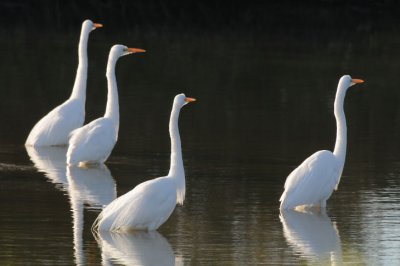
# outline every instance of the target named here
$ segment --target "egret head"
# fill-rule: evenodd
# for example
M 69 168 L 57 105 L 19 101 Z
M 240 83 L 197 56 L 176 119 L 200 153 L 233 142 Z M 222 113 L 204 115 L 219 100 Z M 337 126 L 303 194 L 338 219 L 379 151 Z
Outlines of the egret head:
M 339 82 L 340 85 L 346 87 L 344 88 L 348 88 L 354 85 L 360 83 L 362 83 L 365 82 L 361 79 L 355 79 L 353 78 L 349 75 L 345 75 L 343 76 L 342 76 Z
M 82 27 L 86 32 L 89 32 L 97 28 L 99 28 L 103 27 L 103 25 L 99 23 L 95 23 L 88 19 L 83 22 Z
M 113 54 L 119 57 L 122 56 L 127 55 L 133 53 L 140 53 L 145 52 L 145 50 L 137 48 L 129 48 L 126 46 L 117 44 L 112 47 L 111 50 L 110 54 Z
M 176 95 L 174 99 L 174 105 L 181 107 L 191 102 L 197 101 L 196 100 L 196 99 L 184 96 L 186 95 L 182 93 L 177 95 Z

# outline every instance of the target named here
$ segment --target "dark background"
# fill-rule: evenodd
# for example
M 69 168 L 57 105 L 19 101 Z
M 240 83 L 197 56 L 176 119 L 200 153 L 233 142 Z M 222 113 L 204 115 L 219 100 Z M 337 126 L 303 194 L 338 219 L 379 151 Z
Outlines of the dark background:
M 63 1 L 59 0 L 51 1 L 15 0 L 11 1 L 3 0 L 0 4 L 0 22 L 2 26 L 2 30 L 28 26 L 30 30 L 41 29 L 60 31 L 75 31 L 75 27 L 81 24 L 82 19 L 89 17 L 93 19 L 102 21 L 113 29 L 152 28 L 156 30 L 168 29 L 201 31 L 242 30 L 249 30 L 262 33 L 277 34 L 284 36 L 294 34 L 299 27 L 304 27 L 307 31 L 297 32 L 298 37 L 311 38 L 317 34 L 322 34 L 332 30 L 340 32 L 350 29 L 356 32 L 374 33 L 391 24 L 392 30 L 397 30 L 399 4 L 396 0 L 336 1 L 332 0 L 306 1 L 275 0 L 269 1 L 196 1 L 192 0 L 184 1 L 175 0 L 167 1 L 157 0 L 135 1 L 110 0 L 76 1 Z

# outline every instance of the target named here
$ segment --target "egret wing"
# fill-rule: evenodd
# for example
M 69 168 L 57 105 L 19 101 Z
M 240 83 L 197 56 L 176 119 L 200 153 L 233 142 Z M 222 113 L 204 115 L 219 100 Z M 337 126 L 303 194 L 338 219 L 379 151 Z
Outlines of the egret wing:
M 28 145 L 60 145 L 68 143 L 68 136 L 72 130 L 81 127 L 84 121 L 84 114 L 85 116 L 84 108 L 82 108 L 82 104 L 75 100 L 68 100 L 68 101 L 59 106 L 55 108 L 40 120 L 37 123 L 32 130 L 28 137 L 27 142 Z
M 111 121 L 105 118 L 99 118 L 86 125 L 83 127 L 76 130 L 71 133 L 70 142 L 70 146 L 68 150 L 67 155 L 69 162 L 73 164 L 80 162 L 93 161 L 101 161 L 106 159 L 111 152 L 117 140 L 117 130 Z
M 326 200 L 331 194 L 337 182 L 338 168 L 338 164 L 334 155 L 329 151 L 318 151 L 308 158 L 289 175 L 285 183 L 285 190 L 280 200 L 282 202 L 282 206 L 286 208 L 293 208 L 300 205 L 310 205 L 318 203 L 322 200 Z
M 161 177 L 156 179 L 145 182 L 138 185 L 134 189 L 118 198 L 109 204 L 102 212 L 99 216 L 97 223 L 100 231 L 107 230 L 115 231 L 122 230 L 139 229 L 141 230 L 146 229 L 153 230 L 157 229 L 160 225 L 166 221 L 174 209 L 176 204 L 176 186 L 171 179 L 165 177 Z

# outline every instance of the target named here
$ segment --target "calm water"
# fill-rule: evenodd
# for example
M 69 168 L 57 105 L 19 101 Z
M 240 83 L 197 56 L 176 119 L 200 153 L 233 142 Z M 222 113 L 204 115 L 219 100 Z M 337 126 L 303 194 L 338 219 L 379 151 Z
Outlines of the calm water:
M 334 38 L 321 41 L 296 38 L 296 32 L 286 38 L 239 31 L 204 34 L 168 32 L 117 32 L 97 30 L 91 34 L 89 45 L 89 69 L 87 100 L 87 122 L 101 115 L 105 108 L 106 84 L 104 72 L 109 48 L 115 42 L 147 49 L 147 54 L 124 57 L 118 62 L 117 73 L 120 97 L 121 121 L 119 140 L 106 166 L 92 169 L 69 168 L 65 166 L 65 148 L 26 150 L 23 144 L 31 128 L 38 119 L 69 96 L 75 74 L 77 33 L 31 32 L 22 29 L 4 33 L 0 51 L 0 79 L 2 128 L 0 134 L 0 259 L 1 265 L 99 265 L 204 265 L 319 264 L 392 265 L 400 262 L 400 142 L 400 89 L 398 37 L 389 32 L 367 36 L 360 30 L 353 34 L 333 32 Z M 101 207 L 145 180 L 167 174 L 169 165 L 168 119 L 173 97 L 180 91 L 199 100 L 181 110 L 180 124 L 186 173 L 187 194 L 184 205 L 177 207 L 170 218 L 157 232 L 129 234 L 103 234 L 95 237 L 90 229 Z M 345 106 L 349 130 L 347 159 L 340 187 L 329 200 L 327 212 L 315 213 L 279 212 L 279 199 L 287 175 L 310 154 L 320 149 L 333 149 L 336 133 L 332 107 L 338 79 L 343 73 L 365 79 L 366 83 L 353 88 L 348 92 Z

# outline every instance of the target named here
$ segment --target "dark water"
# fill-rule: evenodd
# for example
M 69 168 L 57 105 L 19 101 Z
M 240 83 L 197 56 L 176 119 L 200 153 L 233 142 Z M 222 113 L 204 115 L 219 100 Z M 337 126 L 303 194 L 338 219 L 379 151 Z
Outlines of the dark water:
M 0 49 L 0 79 L 2 126 L 0 133 L 0 259 L 1 265 L 96 265 L 100 264 L 153 265 L 357 264 L 392 265 L 400 262 L 400 163 L 399 140 L 400 130 L 399 83 L 400 55 L 398 51 L 399 38 L 389 29 L 367 35 L 361 30 L 334 31 L 320 39 L 299 38 L 295 30 L 287 33 L 262 34 L 240 30 L 204 33 L 148 30 L 128 31 L 97 30 L 91 34 L 89 45 L 89 69 L 87 100 L 87 122 L 104 114 L 106 94 L 105 66 L 109 49 L 114 42 L 149 50 L 146 54 L 123 57 L 118 61 L 117 74 L 120 98 L 121 121 L 119 140 L 105 167 L 93 169 L 66 168 L 65 163 L 65 149 L 25 150 L 23 143 L 34 123 L 51 109 L 65 100 L 71 92 L 77 62 L 76 49 L 78 34 L 17 29 L 3 33 Z M 168 119 L 173 97 L 182 92 L 199 100 L 181 110 L 180 124 L 186 175 L 187 193 L 184 205 L 177 207 L 171 217 L 157 232 L 122 235 L 104 234 L 95 238 L 90 229 L 100 207 L 144 181 L 167 173 L 169 165 Z M 279 213 L 279 199 L 287 175 L 310 154 L 321 149 L 332 149 L 335 141 L 335 122 L 332 112 L 337 81 L 345 73 L 367 81 L 349 90 L 345 104 L 348 126 L 348 152 L 341 185 L 329 200 L 327 212 L 306 214 L 293 212 Z

